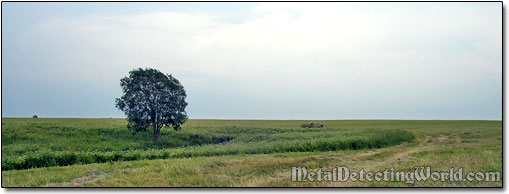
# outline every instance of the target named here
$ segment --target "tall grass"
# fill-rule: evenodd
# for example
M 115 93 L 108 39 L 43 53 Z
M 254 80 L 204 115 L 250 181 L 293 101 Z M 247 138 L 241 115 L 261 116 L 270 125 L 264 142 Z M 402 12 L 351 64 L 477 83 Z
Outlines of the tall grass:
M 411 141 L 415 138 L 413 133 L 398 129 L 344 129 L 338 128 L 318 129 L 242 127 L 230 126 L 205 128 L 201 127 L 186 127 L 183 131 L 175 132 L 166 131 L 157 143 L 152 142 L 149 133 L 132 135 L 123 127 L 115 125 L 104 128 L 98 128 L 94 125 L 88 126 L 78 122 L 73 124 L 44 121 L 40 123 L 29 120 L 29 122 L 20 122 L 15 119 L 3 119 L 2 123 L 5 130 L 2 133 L 2 170 L 23 169 L 56 166 L 124 161 L 207 156 L 292 152 L 330 151 L 337 150 L 375 148 L 385 147 Z

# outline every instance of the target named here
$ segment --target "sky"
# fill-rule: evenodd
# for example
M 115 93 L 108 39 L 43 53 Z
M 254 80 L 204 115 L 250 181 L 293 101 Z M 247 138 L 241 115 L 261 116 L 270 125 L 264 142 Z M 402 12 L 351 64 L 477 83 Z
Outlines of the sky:
M 115 99 L 121 96 L 120 80 L 132 69 L 150 67 L 172 75 L 181 81 L 187 93 L 187 112 L 190 118 L 233 119 L 466 119 L 502 120 L 502 6 L 501 2 L 467 3 L 428 2 L 424 3 L 386 2 L 366 3 L 331 2 L 255 3 L 110 3 L 90 2 L 84 3 L 2 2 L 2 117 L 31 117 L 34 113 L 41 117 L 126 117 L 114 104 Z

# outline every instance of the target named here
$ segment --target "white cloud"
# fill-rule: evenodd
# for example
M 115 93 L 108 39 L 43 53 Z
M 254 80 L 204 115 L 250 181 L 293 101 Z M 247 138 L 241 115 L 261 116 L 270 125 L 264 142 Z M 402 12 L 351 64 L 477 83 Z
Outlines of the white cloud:
M 449 87 L 458 87 L 470 82 L 482 82 L 501 79 L 501 12 L 490 8 L 465 5 L 445 4 L 365 3 L 261 3 L 248 13 L 257 16 L 243 22 L 229 23 L 207 13 L 165 12 L 108 16 L 90 15 L 86 17 L 62 18 L 46 21 L 38 25 L 24 35 L 37 48 L 41 48 L 43 55 L 49 56 L 47 74 L 72 75 L 65 79 L 97 80 L 110 81 L 117 80 L 135 67 L 153 67 L 176 75 L 191 87 L 206 87 L 210 80 L 219 77 L 225 80 L 231 80 L 232 87 L 243 88 L 254 94 L 270 91 L 272 95 L 288 97 L 302 95 L 301 104 L 318 95 L 302 92 L 303 88 L 315 92 L 334 97 L 356 98 L 348 95 L 366 95 L 365 91 L 372 91 L 373 100 L 378 95 L 375 91 L 391 91 L 397 95 L 411 97 L 422 94 L 414 92 L 416 85 L 425 91 L 432 91 L 436 88 Z

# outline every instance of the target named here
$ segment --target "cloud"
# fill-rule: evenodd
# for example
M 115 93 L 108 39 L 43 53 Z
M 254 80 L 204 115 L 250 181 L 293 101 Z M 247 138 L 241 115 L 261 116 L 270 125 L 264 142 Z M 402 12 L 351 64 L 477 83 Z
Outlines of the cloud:
M 43 76 L 59 77 L 63 80 L 85 82 L 92 80 L 115 88 L 119 79 L 132 69 L 138 67 L 152 67 L 175 75 L 182 80 L 191 93 L 209 96 L 191 96 L 190 106 L 203 107 L 208 99 L 216 99 L 216 103 L 228 103 L 219 92 L 225 92 L 225 87 L 231 88 L 231 98 L 238 98 L 237 106 L 250 107 L 249 103 L 254 101 L 272 108 L 274 114 L 284 117 L 292 106 L 321 107 L 328 110 L 318 114 L 324 116 L 349 115 L 348 111 L 337 110 L 345 107 L 370 112 L 370 107 L 385 107 L 381 103 L 392 104 L 396 109 L 415 105 L 411 98 L 424 98 L 423 102 L 436 102 L 433 92 L 438 90 L 445 91 L 452 88 L 467 88 L 473 84 L 481 88 L 498 84 L 501 79 L 501 11 L 496 7 L 462 4 L 395 3 L 259 3 L 247 14 L 254 16 L 241 22 L 230 22 L 206 12 L 161 11 L 122 15 L 89 15 L 77 17 L 63 17 L 43 21 L 18 37 L 32 52 L 33 59 L 42 64 L 32 78 L 39 79 Z M 445 103 L 455 104 L 459 95 L 448 93 L 441 96 Z M 219 105 L 210 107 L 227 115 L 233 107 Z M 412 110 L 404 110 L 394 116 L 403 116 Z M 207 93 L 201 92 L 206 88 L 217 88 Z M 199 107 L 191 111 L 200 116 Z M 299 114 L 305 115 L 306 111 L 296 109 Z M 265 115 L 260 111 L 254 115 Z

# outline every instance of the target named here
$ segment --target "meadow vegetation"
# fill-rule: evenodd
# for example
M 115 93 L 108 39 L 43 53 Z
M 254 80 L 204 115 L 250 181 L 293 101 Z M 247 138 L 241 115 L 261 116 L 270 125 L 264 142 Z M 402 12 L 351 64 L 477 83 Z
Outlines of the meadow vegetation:
M 122 119 L 58 119 L 2 118 L 2 187 L 21 186 L 290 186 L 500 186 L 502 182 L 488 183 L 452 183 L 422 182 L 410 185 L 404 183 L 384 182 L 309 182 L 299 183 L 290 181 L 290 166 L 305 166 L 309 168 L 325 168 L 340 165 L 376 170 L 392 167 L 399 169 L 408 169 L 416 165 L 425 165 L 446 169 L 459 166 L 473 171 L 478 170 L 502 172 L 502 126 L 500 121 L 386 121 L 344 120 L 319 121 L 325 128 L 301 128 L 302 121 L 213 120 L 189 120 L 180 132 L 163 128 L 159 142 L 153 142 L 150 132 L 134 134 L 126 129 L 126 121 Z

